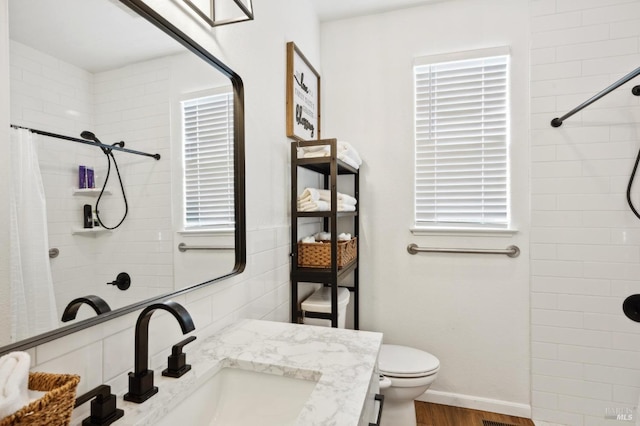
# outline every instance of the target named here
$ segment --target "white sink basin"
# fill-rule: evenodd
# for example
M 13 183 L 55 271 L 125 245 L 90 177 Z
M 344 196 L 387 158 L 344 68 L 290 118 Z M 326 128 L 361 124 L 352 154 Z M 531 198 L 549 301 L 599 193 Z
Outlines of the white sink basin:
M 316 381 L 300 379 L 236 368 L 225 367 L 188 396 L 165 416 L 159 424 L 161 426 L 187 425 L 192 426 L 213 426 L 217 425 L 234 426 L 280 426 L 293 425 L 316 385 Z

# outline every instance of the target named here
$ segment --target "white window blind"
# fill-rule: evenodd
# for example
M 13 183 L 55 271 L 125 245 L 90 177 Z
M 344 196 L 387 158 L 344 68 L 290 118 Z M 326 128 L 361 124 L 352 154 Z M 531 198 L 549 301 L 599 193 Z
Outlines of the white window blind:
M 234 158 L 233 143 L 233 93 L 224 93 L 182 101 L 184 152 L 184 229 L 202 228 L 209 229 L 234 229 L 234 173 L 233 162 Z
M 506 227 L 509 221 L 508 168 L 508 56 L 496 56 L 415 66 L 415 136 L 416 140 L 415 185 L 415 219 L 417 227 L 441 226 Z

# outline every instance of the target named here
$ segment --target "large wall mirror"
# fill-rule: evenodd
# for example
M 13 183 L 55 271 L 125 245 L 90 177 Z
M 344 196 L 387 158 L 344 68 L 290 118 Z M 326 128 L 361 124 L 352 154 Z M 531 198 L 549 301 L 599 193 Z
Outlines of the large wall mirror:
M 133 311 L 153 301 L 186 292 L 241 272 L 245 265 L 244 160 L 243 85 L 238 75 L 140 0 L 9 0 L 10 38 L 10 112 L 13 174 L 19 180 L 7 202 L 15 203 L 17 222 L 11 232 L 12 266 L 11 287 L 10 340 L 0 342 L 0 353 L 28 348 Z

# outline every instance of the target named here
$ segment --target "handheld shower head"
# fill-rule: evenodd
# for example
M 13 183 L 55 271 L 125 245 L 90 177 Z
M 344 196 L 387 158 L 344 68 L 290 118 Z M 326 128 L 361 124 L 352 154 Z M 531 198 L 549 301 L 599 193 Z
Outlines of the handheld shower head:
M 89 140 L 95 143 L 102 144 L 102 143 L 96 136 L 93 132 L 87 131 L 86 130 L 81 132 L 80 136 L 84 139 Z M 103 147 L 101 147 L 102 151 L 107 155 L 110 154 L 111 150 Z
M 100 143 L 95 134 L 89 131 L 84 131 L 79 135 L 84 139 L 89 140 Z

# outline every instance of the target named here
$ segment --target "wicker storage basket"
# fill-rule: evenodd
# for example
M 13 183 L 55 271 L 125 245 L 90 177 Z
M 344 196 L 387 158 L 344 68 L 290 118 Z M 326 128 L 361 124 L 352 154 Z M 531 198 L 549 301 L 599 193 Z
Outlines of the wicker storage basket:
M 30 403 L 11 415 L 0 420 L 0 426 L 28 425 L 33 426 L 56 426 L 69 425 L 74 407 L 76 390 L 80 377 L 76 375 L 60 374 L 54 374 L 35 372 L 29 374 L 28 386 L 30 390 L 47 392 L 42 397 Z
M 309 268 L 331 268 L 331 241 L 323 241 L 320 243 L 298 243 L 298 266 Z M 350 240 L 337 242 L 337 262 L 339 270 L 357 258 L 357 237 Z

